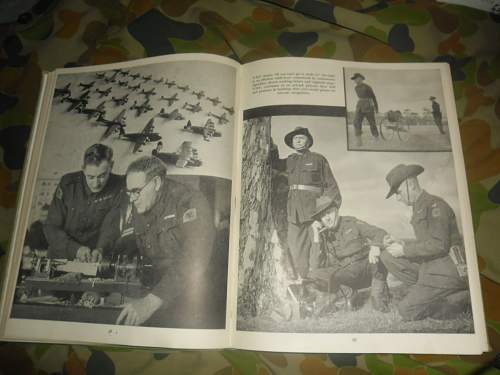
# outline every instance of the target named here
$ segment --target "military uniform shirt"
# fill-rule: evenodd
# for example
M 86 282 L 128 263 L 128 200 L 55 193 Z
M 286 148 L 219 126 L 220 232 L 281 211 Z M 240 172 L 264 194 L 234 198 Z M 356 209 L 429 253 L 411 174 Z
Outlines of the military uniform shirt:
M 334 201 L 336 205 L 340 206 L 341 202 L 341 195 L 336 181 L 331 170 L 328 162 L 325 157 L 320 154 L 307 150 L 302 153 L 292 153 L 286 160 L 286 168 L 288 175 L 288 182 L 289 186 L 296 185 L 305 185 L 319 189 L 315 191 L 296 189 L 290 189 L 288 196 L 287 213 L 288 221 L 292 223 L 301 223 L 311 221 L 311 216 L 316 209 L 316 199 L 323 195 L 330 197 Z
M 433 101 L 432 104 L 432 113 L 435 114 L 441 114 L 440 107 L 440 106 L 437 102 Z
M 49 243 L 49 257 L 54 258 L 74 259 L 78 248 L 85 245 L 93 250 L 96 246 L 102 222 L 112 207 L 116 206 L 116 201 L 119 197 L 124 185 L 123 176 L 111 174 L 103 190 L 97 193 L 92 193 L 88 188 L 83 171 L 67 174 L 63 176 L 57 188 L 48 211 L 48 216 L 44 226 L 44 232 Z
M 361 83 L 357 85 L 356 84 L 355 89 L 356 93 L 359 99 L 356 107 L 356 111 L 365 113 L 367 112 L 371 112 L 374 110 L 378 110 L 378 105 L 376 97 L 371 87 L 365 83 Z
M 338 226 L 334 229 L 327 229 L 320 234 L 320 246 L 323 248 L 322 253 L 317 255 L 317 260 L 313 260 L 311 263 L 314 269 L 314 264 L 325 267 L 332 266 L 336 263 L 361 252 L 367 256 L 370 244 L 381 247 L 384 237 L 387 233 L 386 231 L 350 216 L 340 216 Z
M 405 241 L 404 250 L 405 256 L 411 258 L 421 258 L 423 262 L 448 255 L 451 246 L 461 244 L 461 238 L 454 213 L 451 207 L 442 199 L 423 191 L 415 203 L 413 209 L 411 224 L 414 230 L 416 239 L 412 241 Z
M 151 293 L 160 298 L 168 306 L 178 297 L 189 298 L 195 291 L 199 292 L 205 288 L 209 282 L 206 278 L 214 247 L 215 230 L 212 212 L 206 199 L 202 193 L 194 190 L 188 186 L 166 178 L 157 201 L 151 209 L 143 214 L 138 214 L 134 208 L 132 212 L 132 222 L 136 235 L 139 252 L 151 261 L 155 275 Z

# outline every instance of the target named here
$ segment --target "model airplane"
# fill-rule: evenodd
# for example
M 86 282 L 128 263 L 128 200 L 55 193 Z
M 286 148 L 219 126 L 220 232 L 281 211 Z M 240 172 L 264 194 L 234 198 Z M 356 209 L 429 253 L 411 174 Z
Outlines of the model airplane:
M 210 101 L 215 106 L 219 104 L 220 103 L 221 103 L 220 99 L 218 97 L 210 98 L 212 97 L 207 97 L 206 100 Z
M 125 134 L 124 127 L 125 129 L 126 125 L 125 121 L 126 119 L 125 115 L 126 109 L 123 109 L 114 119 L 110 120 L 105 119 L 102 114 L 98 116 L 97 122 L 104 124 L 103 125 L 108 127 L 102 137 L 104 139 L 111 135 L 114 132 L 119 132 L 120 136 Z
M 180 168 L 189 167 L 198 167 L 202 165 L 202 161 L 198 159 L 198 150 L 192 147 L 192 142 L 184 141 L 176 152 L 170 153 L 163 153 L 161 152 L 163 144 L 160 140 L 157 145 L 156 149 L 152 150 L 152 154 L 160 159 L 165 163 L 169 165 L 174 165 Z
M 177 88 L 182 91 L 185 92 L 189 90 L 189 85 L 179 86 L 181 85 L 176 85 Z
M 92 81 L 88 83 L 79 83 L 79 86 L 82 87 L 83 90 L 89 90 L 94 86 L 95 82 L 96 81 Z
M 95 91 L 99 94 L 99 98 L 106 97 L 111 93 L 111 87 L 107 87 L 109 88 L 101 90 L 98 88 L 96 88 Z
M 112 75 L 108 77 L 107 75 L 104 79 L 104 81 L 108 83 L 112 83 L 116 82 L 116 79 L 118 72 L 115 71 Z
M 194 91 L 193 90 L 191 94 L 197 97 L 198 100 L 202 99 L 205 95 L 204 91 L 202 90 L 198 92 Z
M 145 91 L 144 89 L 140 91 L 140 94 L 144 95 L 147 98 L 145 99 L 149 99 L 151 95 L 152 96 L 156 95 L 155 89 L 154 87 L 150 89 L 151 90 Z
M 166 120 L 183 120 L 184 118 L 177 108 L 169 113 L 166 112 L 164 108 L 161 108 L 160 112 L 156 115 Z
M 168 102 L 168 106 L 171 106 L 174 102 L 179 100 L 176 92 L 175 94 L 170 97 L 161 96 L 160 99 L 161 100 L 169 101 Z
M 129 108 L 132 110 L 136 110 L 136 117 L 138 117 L 142 114 L 147 112 L 153 110 L 152 106 L 149 103 L 149 99 L 146 99 L 141 105 L 137 104 L 137 101 L 134 101 L 133 105 Z
M 69 96 L 71 95 L 71 91 L 70 89 L 71 83 L 67 83 L 64 87 L 60 88 L 56 88 L 54 92 L 54 98 L 57 97 L 61 96 L 62 97 Z
M 222 108 L 230 114 L 233 115 L 234 113 L 234 108 L 232 107 L 228 107 L 222 106 Z
M 121 87 L 125 87 L 128 86 L 128 81 L 124 81 L 126 80 L 122 81 L 118 81 L 118 85 Z
M 168 79 L 165 79 L 165 85 L 169 88 L 174 87 L 172 86 L 176 85 L 176 81 L 172 80 L 173 81 L 168 81 Z
M 139 84 L 134 85 L 136 86 L 128 86 L 128 89 L 132 91 L 136 91 L 142 86 Z
M 129 77 L 133 79 L 131 80 L 135 80 L 135 79 L 139 78 L 140 74 L 138 73 L 134 74 L 130 74 Z
M 102 101 L 96 108 L 93 108 L 79 107 L 77 111 L 80 113 L 86 114 L 87 115 L 87 119 L 89 120 L 95 116 L 100 117 L 105 115 L 106 111 L 104 108 L 105 102 L 106 101 Z
M 128 102 L 128 98 L 129 94 L 126 94 L 121 97 L 116 97 L 118 98 L 112 97 L 111 99 L 115 104 L 116 106 L 120 106 L 126 104 Z
M 159 84 L 163 83 L 164 79 L 162 76 L 160 79 L 156 79 L 152 80 L 156 83 Z
M 186 102 L 185 103 L 182 108 L 187 110 L 193 113 L 200 112 L 202 109 L 199 102 L 198 102 L 195 104 L 190 104 Z
M 147 82 L 151 80 L 152 79 L 152 75 L 151 74 L 148 76 L 143 76 L 141 77 L 144 82 Z
M 134 143 L 133 153 L 136 153 L 137 151 L 142 152 L 141 148 L 145 145 L 150 142 L 155 142 L 161 140 L 161 136 L 157 133 L 154 132 L 154 118 L 152 118 L 147 124 L 143 130 L 139 133 L 126 133 L 121 135 L 120 137 L 124 137 L 127 140 Z
M 65 102 L 65 101 L 71 103 L 70 107 L 68 107 L 67 112 L 69 112 L 73 110 L 78 110 L 81 108 L 85 108 L 88 103 L 88 99 L 90 95 L 88 90 L 83 93 L 79 97 L 75 98 L 68 96 L 65 97 L 60 101 Z
M 203 136 L 205 141 L 209 141 L 211 137 L 221 137 L 221 133 L 216 131 L 215 130 L 215 126 L 212 120 L 208 119 L 204 126 L 194 126 L 192 125 L 190 119 L 188 122 L 184 127 L 183 130 L 186 131 L 190 132 L 194 134 L 198 134 Z
M 209 112 L 208 115 L 213 117 L 217 119 L 218 120 L 218 124 L 222 124 L 221 125 L 228 123 L 229 121 L 226 116 L 226 114 L 225 112 L 220 115 L 215 114 L 211 112 Z

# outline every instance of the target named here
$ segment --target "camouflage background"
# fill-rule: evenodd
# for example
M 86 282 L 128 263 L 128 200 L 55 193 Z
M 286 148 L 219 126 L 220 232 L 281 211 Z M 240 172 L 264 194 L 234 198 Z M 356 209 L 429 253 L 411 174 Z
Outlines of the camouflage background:
M 491 352 L 481 356 L 322 354 L 279 354 L 224 350 L 214 351 L 187 351 L 43 344 L 25 344 L 3 343 L 0 347 L 0 374 L 151 374 L 168 373 L 203 374 L 272 374 L 285 373 L 312 374 L 463 374 L 472 372 L 490 361 L 500 348 L 500 260 L 495 235 L 500 223 L 500 189 L 496 187 L 500 174 L 500 17 L 477 10 L 425 0 L 286 0 L 264 1 L 240 0 L 69 0 L 65 1 L 41 1 L 32 10 L 32 19 L 24 23 L 0 25 L 0 242 L 3 263 L 13 225 L 18 184 L 35 107 L 42 71 L 62 67 L 107 63 L 172 53 L 203 52 L 225 55 L 243 63 L 263 58 L 281 56 L 304 56 L 375 62 L 441 61 L 449 63 L 452 71 L 476 235 Z

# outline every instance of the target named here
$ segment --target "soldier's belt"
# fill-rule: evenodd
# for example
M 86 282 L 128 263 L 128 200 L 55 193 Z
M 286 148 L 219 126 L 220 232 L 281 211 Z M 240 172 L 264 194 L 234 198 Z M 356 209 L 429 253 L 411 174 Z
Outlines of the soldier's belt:
M 298 190 L 309 191 L 318 193 L 322 193 L 323 189 L 319 187 L 308 185 L 301 185 L 293 184 L 295 185 L 290 185 L 290 190 Z

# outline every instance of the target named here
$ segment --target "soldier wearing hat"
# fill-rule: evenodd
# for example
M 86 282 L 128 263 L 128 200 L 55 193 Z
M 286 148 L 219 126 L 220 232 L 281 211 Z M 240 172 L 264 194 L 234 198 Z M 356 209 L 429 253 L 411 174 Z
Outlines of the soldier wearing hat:
M 442 115 L 439 104 L 434 96 L 432 96 L 428 99 L 431 101 L 432 105 L 432 116 L 433 114 L 434 121 L 439 130 L 441 134 L 445 134 L 442 123 Z
M 393 168 L 386 177 L 390 189 L 386 199 L 395 194 L 400 202 L 411 207 L 413 212 L 411 223 L 415 233 L 415 240 L 398 240 L 390 236 L 384 239 L 385 249 L 381 254 L 380 258 L 388 271 L 401 281 L 410 286 L 408 294 L 399 302 L 398 309 L 404 320 L 418 320 L 430 317 L 437 319 L 447 319 L 464 310 L 471 303 L 466 278 L 460 275 L 454 260 L 450 255 L 450 251 L 462 247 L 462 242 L 453 210 L 443 199 L 428 193 L 421 188 L 417 177 L 425 170 L 421 165 L 406 165 L 400 164 Z
M 346 308 L 351 309 L 357 308 L 356 303 L 357 290 L 371 286 L 371 301 L 373 309 L 387 313 L 390 296 L 386 280 L 387 270 L 379 259 L 381 253 L 380 248 L 387 233 L 383 230 L 351 216 L 339 216 L 339 208 L 334 201 L 328 198 L 323 198 L 318 201 L 318 207 L 311 217 L 315 220 L 310 227 L 313 233 L 313 245 L 311 255 L 311 270 L 308 278 L 315 280 L 318 289 L 330 295 L 333 300 L 343 297 L 347 300 Z
M 365 117 L 368 120 L 373 137 L 378 139 L 379 135 L 376 125 L 375 116 L 375 112 L 378 112 L 378 105 L 377 100 L 372 88 L 364 82 L 365 78 L 361 73 L 355 73 L 350 79 L 356 82 L 355 90 L 358 97 L 358 101 L 356 105 L 355 116 L 354 121 L 355 135 L 357 139 L 358 145 L 361 145 L 362 123 Z
M 312 241 L 310 233 L 311 216 L 316 208 L 316 200 L 322 196 L 326 196 L 333 200 L 338 207 L 341 203 L 341 196 L 338 186 L 328 162 L 323 155 L 309 151 L 313 143 L 313 138 L 307 128 L 298 127 L 284 137 L 285 144 L 296 151 L 285 159 L 280 159 L 276 152 L 271 152 L 271 161 L 273 168 L 287 172 L 289 189 L 287 201 L 287 219 L 288 223 L 287 238 L 292 260 L 292 267 L 296 276 L 306 278 L 309 270 L 309 260 Z

